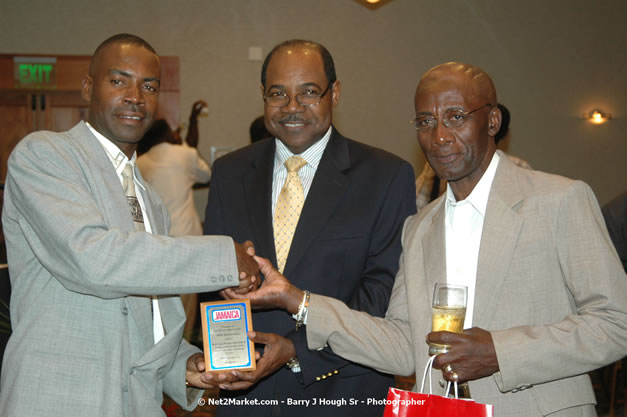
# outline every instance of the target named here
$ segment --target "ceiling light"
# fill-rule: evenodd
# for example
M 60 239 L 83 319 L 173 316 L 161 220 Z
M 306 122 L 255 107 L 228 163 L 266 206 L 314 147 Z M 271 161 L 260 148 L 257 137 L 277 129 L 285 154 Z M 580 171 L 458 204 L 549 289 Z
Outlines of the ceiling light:
M 586 113 L 582 116 L 593 124 L 598 125 L 606 123 L 607 121 L 611 119 L 611 114 L 603 112 L 604 111 L 597 109 L 595 109 L 587 113 Z
M 371 10 L 374 10 L 392 1 L 393 0 L 355 0 L 355 1 L 363 6 L 364 6 Z

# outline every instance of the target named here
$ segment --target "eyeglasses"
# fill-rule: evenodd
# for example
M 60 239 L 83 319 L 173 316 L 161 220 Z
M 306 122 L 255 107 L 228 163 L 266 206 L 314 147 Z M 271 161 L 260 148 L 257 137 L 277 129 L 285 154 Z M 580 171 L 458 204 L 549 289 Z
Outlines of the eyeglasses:
M 473 110 L 466 112 L 459 110 L 447 110 L 442 117 L 438 117 L 430 115 L 421 115 L 410 121 L 410 124 L 414 124 L 415 128 L 420 132 L 424 132 L 432 130 L 437 126 L 438 120 L 441 120 L 444 125 L 448 128 L 457 128 L 461 127 L 469 116 L 473 113 L 487 106 L 492 108 L 491 104 L 486 104 Z
M 301 106 L 313 106 L 318 105 L 323 97 L 324 97 L 331 87 L 332 83 L 330 81 L 327 87 L 321 94 L 311 87 L 303 92 L 293 96 Z M 289 104 L 291 97 L 282 90 L 274 90 L 265 95 L 264 96 L 264 100 L 270 107 L 283 107 Z

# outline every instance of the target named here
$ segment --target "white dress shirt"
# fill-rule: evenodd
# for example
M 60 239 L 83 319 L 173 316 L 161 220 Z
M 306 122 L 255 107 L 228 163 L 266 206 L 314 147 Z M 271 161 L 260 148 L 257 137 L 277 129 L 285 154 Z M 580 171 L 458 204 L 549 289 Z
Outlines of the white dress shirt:
M 483 226 L 490 189 L 495 175 L 499 160 L 498 154 L 494 153 L 492 160 L 480 180 L 466 199 L 457 202 L 449 184 L 447 187 L 445 209 L 446 207 L 445 224 L 446 259 L 446 269 L 447 283 L 468 286 L 467 308 L 464 329 L 471 328 L 474 309 L 474 301 L 478 260 Z
M 93 128 L 90 124 L 86 122 L 87 126 L 98 140 L 103 147 L 113 166 L 118 176 L 121 186 L 123 182 L 122 172 L 127 162 L 132 164 L 134 172 L 134 181 L 136 190 L 142 190 L 136 193 L 142 211 L 145 231 L 152 234 L 152 230 L 143 197 L 143 194 L 146 190 L 143 184 L 138 181 L 138 172 L 136 164 L 136 154 L 134 153 L 130 159 L 112 142 Z M 164 330 L 157 297 L 152 297 L 153 321 L 153 331 L 155 344 L 165 336 Z

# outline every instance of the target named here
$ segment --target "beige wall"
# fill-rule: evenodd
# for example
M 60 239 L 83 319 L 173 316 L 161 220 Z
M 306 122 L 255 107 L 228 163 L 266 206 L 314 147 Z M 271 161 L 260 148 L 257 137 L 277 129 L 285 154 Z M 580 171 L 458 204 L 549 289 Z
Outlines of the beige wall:
M 242 146 L 247 143 L 249 122 L 263 111 L 258 85 L 261 62 L 247 60 L 248 46 L 261 46 L 264 56 L 274 44 L 289 38 L 309 38 L 325 44 L 334 56 L 343 91 L 334 121 L 344 134 L 395 153 L 410 161 L 418 172 L 425 162 L 408 122 L 413 114 L 413 92 L 420 75 L 429 68 L 444 61 L 462 60 L 482 67 L 494 77 L 500 99 L 512 112 L 510 152 L 529 161 L 535 168 L 584 180 L 592 186 L 602 204 L 627 188 L 627 145 L 625 116 L 627 109 L 627 3 L 623 0 L 440 0 L 395 0 L 373 13 L 352 0 L 121 0 L 91 2 L 82 0 L 0 0 L 0 53 L 90 54 L 101 40 L 117 32 L 131 32 L 146 38 L 162 55 L 180 55 L 181 75 L 181 113 L 186 116 L 193 101 L 200 98 L 209 101 L 210 117 L 201 121 L 201 151 L 208 156 L 210 146 Z M 597 106 L 610 111 L 615 119 L 603 126 L 590 126 L 579 115 Z

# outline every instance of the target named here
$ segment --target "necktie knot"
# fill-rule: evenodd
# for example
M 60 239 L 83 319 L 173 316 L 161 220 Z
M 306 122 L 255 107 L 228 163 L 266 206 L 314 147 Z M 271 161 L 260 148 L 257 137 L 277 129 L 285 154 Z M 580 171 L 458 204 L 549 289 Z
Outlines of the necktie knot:
M 307 161 L 303 158 L 299 156 L 292 156 L 286 160 L 284 164 L 286 168 L 289 173 L 298 172 L 301 168 L 307 164 Z
M 122 171 L 123 185 L 124 190 L 127 196 L 129 195 L 136 196 L 134 184 L 134 180 L 133 169 L 131 162 L 127 162 Z

